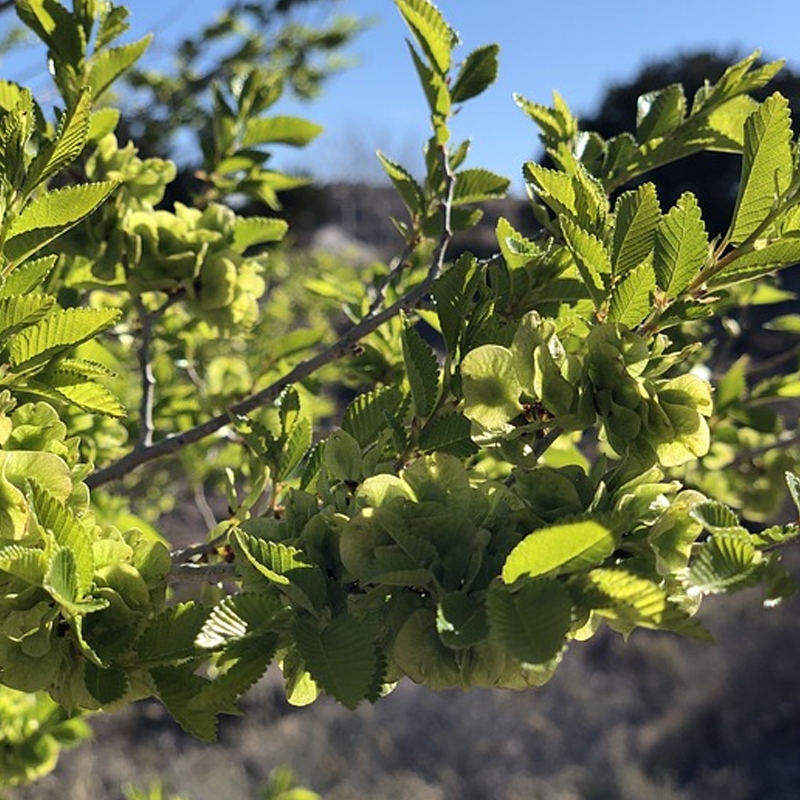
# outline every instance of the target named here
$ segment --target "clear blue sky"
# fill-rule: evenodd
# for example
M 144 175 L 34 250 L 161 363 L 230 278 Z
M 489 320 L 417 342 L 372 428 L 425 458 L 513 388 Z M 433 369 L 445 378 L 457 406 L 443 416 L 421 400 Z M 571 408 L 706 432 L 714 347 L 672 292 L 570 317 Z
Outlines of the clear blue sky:
M 557 89 L 578 114 L 592 112 L 606 86 L 632 77 L 644 62 L 702 48 L 747 53 L 759 47 L 767 58 L 786 58 L 792 68 L 800 70 L 800 4 L 793 0 L 760 0 L 756 3 L 739 0 L 606 0 L 602 3 L 585 0 L 539 2 L 528 0 L 439 0 L 438 6 L 463 40 L 457 55 L 465 56 L 473 47 L 492 42 L 501 44 L 499 80 L 485 95 L 467 104 L 455 124 L 456 137 L 472 139 L 471 166 L 483 166 L 512 177 L 518 189 L 520 165 L 537 151 L 536 128 L 512 102 L 513 91 L 537 102 L 550 103 L 552 89 Z M 322 99 L 302 106 L 283 104 L 283 113 L 302 113 L 325 126 L 326 132 L 308 151 L 287 153 L 281 159 L 283 166 L 307 168 L 321 177 L 374 177 L 380 174 L 373 154 L 378 147 L 392 157 L 413 167 L 427 133 L 424 103 L 404 41 L 407 32 L 391 0 L 341 0 L 335 6 L 343 13 L 374 19 L 374 25 L 361 35 L 350 50 L 358 65 L 334 78 Z M 149 57 L 164 60 L 174 39 L 210 20 L 224 4 L 224 0 L 129 0 L 133 23 L 133 35 L 154 29 L 158 34 Z M 0 63 L 2 77 L 16 77 L 13 62 Z M 312 7 L 304 12 L 313 20 L 319 18 L 321 9 Z

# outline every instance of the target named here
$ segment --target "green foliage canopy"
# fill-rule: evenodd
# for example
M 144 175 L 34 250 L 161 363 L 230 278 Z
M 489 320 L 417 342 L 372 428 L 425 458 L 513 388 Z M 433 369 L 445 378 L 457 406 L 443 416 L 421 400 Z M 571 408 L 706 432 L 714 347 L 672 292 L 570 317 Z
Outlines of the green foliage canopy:
M 13 766 L 13 780 L 27 779 L 50 767 L 52 745 L 70 738 L 66 714 L 102 710 L 155 695 L 188 732 L 212 740 L 219 713 L 236 713 L 236 700 L 277 661 L 291 702 L 304 705 L 323 691 L 348 707 L 376 701 L 404 676 L 433 688 L 482 686 L 521 690 L 547 681 L 571 645 L 589 638 L 604 624 L 626 636 L 639 627 L 709 639 L 696 614 L 703 596 L 762 583 L 769 603 L 793 591 L 777 547 L 798 535 L 797 525 L 757 526 L 769 513 L 736 492 L 743 441 L 771 492 L 783 472 L 800 509 L 791 440 L 784 448 L 778 413 L 762 413 L 774 399 L 797 395 L 797 373 L 756 382 L 738 361 L 720 374 L 702 341 L 707 326 L 759 282 L 800 259 L 798 151 L 785 98 L 751 99 L 781 68 L 747 57 L 688 99 L 677 85 L 641 98 L 636 136 L 585 133 L 560 96 L 551 108 L 517 99 L 537 125 L 554 167 L 529 163 L 523 168 L 540 234 L 529 238 L 500 220 L 497 257 L 447 259 L 452 236 L 480 221 L 479 204 L 503 196 L 509 181 L 484 169 L 465 166 L 470 143 L 451 143 L 449 121 L 460 105 L 489 88 L 498 71 L 498 48 L 484 45 L 457 61 L 458 36 L 428 0 L 395 0 L 410 33 L 409 50 L 429 107 L 431 129 L 421 178 L 386 155 L 379 157 L 408 212 L 396 225 L 405 243 L 396 261 L 356 271 L 341 263 L 317 263 L 322 275 L 309 276 L 276 247 L 287 226 L 273 216 L 240 217 L 224 200 L 238 192 L 274 208 L 293 178 L 266 170 L 267 145 L 307 143 L 319 130 L 307 121 L 268 113 L 280 95 L 277 81 L 258 66 L 216 90 L 212 137 L 205 142 L 207 190 L 194 206 L 159 207 L 175 169 L 115 137 L 118 115 L 97 100 L 139 57 L 148 43 L 115 44 L 126 28 L 126 11 L 107 4 L 19 1 L 19 18 L 47 44 L 64 109 L 51 122 L 25 88 L 0 83 L 0 678 L 11 704 L 23 703 L 14 692 L 47 694 L 26 713 L 49 721 L 45 754 Z M 662 210 L 657 185 L 639 180 L 656 167 L 706 149 L 737 152 L 742 159 L 741 188 L 728 230 L 710 233 L 692 193 Z M 162 496 L 181 484 L 226 490 L 229 512 L 199 544 L 174 550 L 155 530 Z M 355 388 L 355 397 L 340 415 L 323 390 Z

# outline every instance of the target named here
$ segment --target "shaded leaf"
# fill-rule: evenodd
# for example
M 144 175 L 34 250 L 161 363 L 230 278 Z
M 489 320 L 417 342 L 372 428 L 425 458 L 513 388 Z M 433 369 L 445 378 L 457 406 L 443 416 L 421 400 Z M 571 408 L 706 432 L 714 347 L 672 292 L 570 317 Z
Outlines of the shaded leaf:
M 488 618 L 492 634 L 498 637 L 512 655 L 524 663 L 535 664 L 545 664 L 557 656 L 566 644 L 571 623 L 572 603 L 568 591 L 559 583 L 545 579 L 527 581 L 517 592 L 503 586 L 493 585 L 488 593 L 487 604 Z

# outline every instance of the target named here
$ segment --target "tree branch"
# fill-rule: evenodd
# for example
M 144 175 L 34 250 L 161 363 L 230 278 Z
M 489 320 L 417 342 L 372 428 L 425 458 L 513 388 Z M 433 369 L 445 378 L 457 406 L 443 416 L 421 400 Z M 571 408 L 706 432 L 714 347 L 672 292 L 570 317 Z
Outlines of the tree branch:
M 447 249 L 452 238 L 451 213 L 455 180 L 446 151 L 442 147 L 441 154 L 446 187 L 443 209 L 444 220 L 440 236 L 433 254 L 428 274 L 421 282 L 384 310 L 370 313 L 362 320 L 351 327 L 333 344 L 298 364 L 283 376 L 262 390 L 235 404 L 225 412 L 181 433 L 171 435 L 154 443 L 139 443 L 126 455 L 109 466 L 95 471 L 84 482 L 92 488 L 120 479 L 136 468 L 165 455 L 173 454 L 217 432 L 236 418 L 275 401 L 286 388 L 308 377 L 324 366 L 348 354 L 360 340 L 403 311 L 412 310 L 427 296 L 433 284 L 444 268 Z

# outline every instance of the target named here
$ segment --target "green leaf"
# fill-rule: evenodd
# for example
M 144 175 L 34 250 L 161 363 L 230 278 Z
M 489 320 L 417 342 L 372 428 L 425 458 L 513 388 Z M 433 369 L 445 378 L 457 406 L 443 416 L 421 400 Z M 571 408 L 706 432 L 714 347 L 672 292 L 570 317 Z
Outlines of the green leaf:
M 792 266 L 800 262 L 800 232 L 791 232 L 772 242 L 756 242 L 753 249 L 743 247 L 726 267 L 709 279 L 709 286 L 720 287 L 754 280 L 776 270 Z
M 23 190 L 26 194 L 52 176 L 60 172 L 80 155 L 88 141 L 92 110 L 92 98 L 88 89 L 84 88 L 79 94 L 76 103 L 63 115 L 53 143 L 40 152 L 30 166 Z
M 173 664 L 192 659 L 198 655 L 198 648 L 195 642 L 207 619 L 208 610 L 202 606 L 193 602 L 186 602 L 166 609 L 153 619 L 137 640 L 136 645 L 137 662 L 144 667 Z
M 87 379 L 84 375 L 72 370 L 57 370 L 49 376 L 50 385 L 56 393 L 69 402 L 88 412 L 111 417 L 121 418 L 126 416 L 126 410 L 114 393 L 97 383 Z
M 76 555 L 71 550 L 59 547 L 51 559 L 45 578 L 44 587 L 58 603 L 71 610 L 81 598 L 78 585 Z
M 783 66 L 784 61 L 774 61 L 750 70 L 756 63 L 761 54 L 758 50 L 735 64 L 727 68 L 718 81 L 712 86 L 702 87 L 695 96 L 692 108 L 693 115 L 712 106 L 718 106 L 740 95 L 752 92 L 767 85 Z
M 38 287 L 52 270 L 57 260 L 58 256 L 54 254 L 30 261 L 16 267 L 7 277 L 0 290 L 0 298 L 6 298 L 26 294 Z
M 567 245 L 574 259 L 579 272 L 596 309 L 600 308 L 605 301 L 607 292 L 604 277 L 612 273 L 610 256 L 606 247 L 595 235 L 585 230 L 568 217 L 562 217 L 559 222 Z
M 261 633 L 250 637 L 244 641 L 240 641 L 234 646 L 236 661 L 232 664 L 227 664 L 228 652 L 223 668 L 212 682 L 203 685 L 200 692 L 190 702 L 191 710 L 202 708 L 217 713 L 219 709 L 233 709 L 235 701 L 257 683 L 267 670 L 275 654 L 279 638 L 274 633 Z
M 236 252 L 243 253 L 249 248 L 255 245 L 281 241 L 284 237 L 288 229 L 288 223 L 282 219 L 265 217 L 238 217 L 235 222 L 233 228 L 234 241 L 233 246 Z
M 581 521 L 538 529 L 524 538 L 509 554 L 502 568 L 502 579 L 507 584 L 513 584 L 520 576 L 537 577 L 553 573 L 560 574 L 584 570 L 588 567 L 600 564 L 614 551 L 616 545 L 615 538 L 609 529 L 593 521 Z
M 614 289 L 611 296 L 608 315 L 608 319 L 613 322 L 617 322 L 633 328 L 644 320 L 652 309 L 652 293 L 656 285 L 655 277 L 653 269 L 649 262 L 644 262 L 632 270 Z
M 53 306 L 55 300 L 52 296 L 40 294 L 27 294 L 0 298 L 0 341 L 34 324 L 44 316 Z
M 129 684 L 127 676 L 123 671 L 113 668 L 102 668 L 88 661 L 85 670 L 85 685 L 92 696 L 102 705 L 108 705 L 121 699 L 128 692 Z
M 281 143 L 301 147 L 307 145 L 323 131 L 323 127 L 302 118 L 291 116 L 272 116 L 264 118 L 252 118 L 247 120 L 242 141 L 244 148 L 267 143 Z
M 658 227 L 656 236 L 653 265 L 658 286 L 671 298 L 677 297 L 689 286 L 704 264 L 708 254 L 708 239 L 700 208 L 694 195 L 686 191 L 681 196 L 674 207 L 665 215 Z
M 471 438 L 471 421 L 463 414 L 455 411 L 438 415 L 427 423 L 421 432 L 418 443 L 420 450 L 425 453 L 440 452 L 450 453 L 460 458 L 467 458 L 477 452 L 478 448 Z
M 467 353 L 461 363 L 460 370 L 464 400 L 464 415 L 487 430 L 496 430 L 504 428 L 509 422 L 521 413 L 520 396 L 522 389 L 518 379 L 511 351 L 504 347 L 492 344 L 476 348 Z
M 405 319 L 402 335 L 402 348 L 404 361 L 416 413 L 419 417 L 426 418 L 432 413 L 439 395 L 439 366 L 434 350 L 410 324 Z
M 4 251 L 4 255 L 9 262 L 19 263 L 86 217 L 107 199 L 118 185 L 111 180 L 66 187 L 42 193 L 27 205 L 11 227 Z
M 480 94 L 488 88 L 497 79 L 499 46 L 495 44 L 491 44 L 478 48 L 471 52 L 465 60 L 460 69 L 451 90 L 451 96 L 454 103 L 460 103 Z
M 340 615 L 333 618 L 327 627 L 321 630 L 306 622 L 299 622 L 294 628 L 296 646 L 314 680 L 331 696 L 352 710 L 366 697 L 376 670 L 377 661 L 372 629 L 367 623 L 350 615 Z
M 694 505 L 690 511 L 690 515 L 712 533 L 728 532 L 732 531 L 746 532 L 736 514 L 733 510 L 719 502 L 709 500 Z
M 91 91 L 91 95 L 95 102 L 99 99 L 106 89 L 121 75 L 137 62 L 148 47 L 153 36 L 149 34 L 136 42 L 102 50 L 93 55 L 88 64 L 88 84 Z
M 195 698 L 201 695 L 209 684 L 207 680 L 195 675 L 191 669 L 176 667 L 160 667 L 149 670 L 155 684 L 158 697 L 170 713 L 185 731 L 204 741 L 214 741 L 216 737 L 218 711 L 207 706 L 194 704 Z
M 15 368 L 28 368 L 50 360 L 57 351 L 85 342 L 112 326 L 120 316 L 120 310 L 111 308 L 100 309 L 78 308 L 70 308 L 65 310 L 55 309 L 33 326 L 27 328 L 14 337 L 11 344 L 11 358 Z
M 342 429 L 356 440 L 359 445 L 363 448 L 375 441 L 378 435 L 385 428 L 384 413 L 396 416 L 402 404 L 403 396 L 398 385 L 389 385 L 358 395 L 349 405 L 345 411 L 342 423 Z
M 25 547 L 18 545 L 8 545 L 0 549 L 0 570 L 35 586 L 43 586 L 48 566 L 48 560 L 42 549 Z
M 746 531 L 730 533 L 719 531 L 700 547 L 700 551 L 691 563 L 686 578 L 690 593 L 711 594 L 743 588 L 757 582 L 764 563 L 760 554 L 750 542 Z
M 565 647 L 571 624 L 572 604 L 569 593 L 562 584 L 546 579 L 527 581 L 517 592 L 500 585 L 492 585 L 488 593 L 487 606 L 489 624 L 492 632 L 513 656 L 524 663 L 533 664 L 544 664 L 555 658 Z
M 637 626 L 659 630 L 667 630 L 701 639 L 709 638 L 701 624 L 671 600 L 666 590 L 656 583 L 627 570 L 616 568 L 599 568 L 591 571 L 587 576 L 589 585 L 600 594 L 591 598 L 594 613 L 609 620 L 613 625 L 627 631 Z
M 344 430 L 334 430 L 325 441 L 323 455 L 324 464 L 331 478 L 335 480 L 359 482 L 362 477 L 362 449 L 358 442 Z
M 274 597 L 260 593 L 242 593 L 225 597 L 214 608 L 204 623 L 195 640 L 196 646 L 203 649 L 218 650 L 253 634 L 264 630 L 270 623 L 275 614 L 283 608 L 283 604 Z
M 432 290 L 441 329 L 448 352 L 455 353 L 461 340 L 464 329 L 467 325 L 469 313 L 474 303 L 473 298 L 481 277 L 475 257 L 468 253 L 463 255 L 435 282 Z
M 260 539 L 250 535 L 239 529 L 234 531 L 231 536 L 231 543 L 240 570 L 251 569 L 284 592 L 291 602 L 313 613 L 319 610 L 325 605 L 327 598 L 327 589 L 324 575 L 318 567 L 309 561 L 302 551 L 290 546 Z
M 429 0 L 395 0 L 396 5 L 419 45 L 427 57 L 431 66 L 443 75 L 450 69 L 451 63 L 452 51 L 458 42 L 458 36 L 447 24 L 439 10 Z
M 421 213 L 424 203 L 424 195 L 422 189 L 410 173 L 399 164 L 386 157 L 382 152 L 378 151 L 377 155 L 384 169 L 401 197 L 408 210 L 414 215 Z
M 683 88 L 680 84 L 672 84 L 666 88 L 648 93 L 641 96 L 637 99 L 636 137 L 639 143 L 643 143 L 649 140 L 663 137 L 671 133 L 683 122 L 686 112 L 686 101 Z
M 793 172 L 793 161 L 791 145 L 792 133 L 788 100 L 775 92 L 745 122 L 744 150 L 740 185 L 729 236 L 731 243 L 738 244 L 748 238 L 762 223 L 791 183 Z
M 572 177 L 563 171 L 546 168 L 534 162 L 527 162 L 522 169 L 526 180 L 536 193 L 557 216 L 565 215 L 577 218 L 577 206 L 575 182 Z
M 460 171 L 455 175 L 455 185 L 453 195 L 453 205 L 459 205 L 504 198 L 511 182 L 506 178 L 484 169 L 473 168 Z
M 442 641 L 446 646 L 455 649 L 462 649 L 473 645 L 486 638 L 489 632 L 487 614 L 485 604 L 462 592 L 451 592 L 444 596 L 438 607 L 436 622 L 437 630 Z
M 655 186 L 651 183 L 645 183 L 634 190 L 623 193 L 617 201 L 615 208 L 615 222 L 612 252 L 613 271 L 616 277 L 623 276 L 643 262 L 653 250 L 657 228 L 661 219 L 661 212 Z
M 787 471 L 784 476 L 793 502 L 800 517 L 800 479 L 794 474 Z

